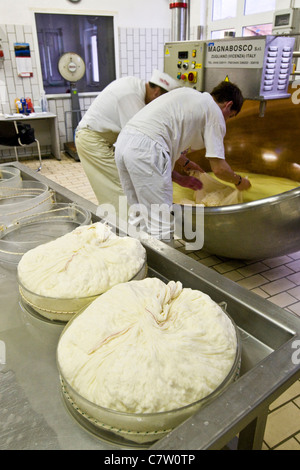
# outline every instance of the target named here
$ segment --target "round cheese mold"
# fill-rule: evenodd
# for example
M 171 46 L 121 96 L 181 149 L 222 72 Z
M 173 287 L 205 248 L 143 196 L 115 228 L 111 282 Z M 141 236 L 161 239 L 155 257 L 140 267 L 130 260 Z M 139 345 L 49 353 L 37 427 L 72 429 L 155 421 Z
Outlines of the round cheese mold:
M 93 427 L 96 435 L 103 439 L 121 444 L 131 442 L 143 445 L 161 438 L 216 396 L 237 377 L 240 361 L 240 345 L 236 327 L 225 311 L 207 295 L 199 291 L 181 287 L 181 283 L 172 281 L 167 284 L 156 278 L 147 278 L 140 281 L 133 281 L 115 286 L 89 305 L 86 310 L 72 319 L 62 332 L 57 349 L 57 361 L 62 384 L 63 396 L 76 417 L 87 424 L 87 428 Z
M 120 237 L 114 234 L 106 224 L 99 222 L 91 225 L 81 226 L 57 239 L 39 246 L 25 253 L 18 264 L 18 279 L 21 298 L 24 303 L 44 317 L 51 320 L 69 321 L 72 316 L 83 309 L 101 294 L 120 282 L 126 282 L 134 278 L 142 279 L 147 275 L 146 250 L 138 240 L 128 237 Z
M 17 265 L 26 252 L 44 243 L 54 240 L 63 235 L 70 232 L 79 226 L 89 224 L 91 220 L 91 212 L 74 203 L 55 203 L 55 193 L 51 190 L 37 197 L 38 201 L 36 206 L 20 207 L 15 213 L 16 217 L 12 223 L 2 225 L 0 228 L 0 261 L 11 264 Z M 6 222 L 5 217 L 1 218 L 1 208 L 0 210 L 0 220 Z
M 20 170 L 14 167 L 7 166 L 6 164 L 2 164 L 1 166 L 0 164 L 0 195 L 2 195 L 1 191 L 5 188 L 9 187 L 13 187 L 18 188 L 22 183 L 22 179 Z

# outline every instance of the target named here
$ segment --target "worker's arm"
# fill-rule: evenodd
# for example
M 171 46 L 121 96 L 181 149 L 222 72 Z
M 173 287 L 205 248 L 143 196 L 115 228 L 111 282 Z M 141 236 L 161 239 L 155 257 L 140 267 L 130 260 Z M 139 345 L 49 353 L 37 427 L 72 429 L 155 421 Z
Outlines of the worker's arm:
M 224 159 L 216 158 L 208 158 L 211 168 L 211 169 L 216 177 L 226 182 L 234 184 L 238 190 L 246 190 L 250 188 L 251 184 L 249 180 L 235 173 L 230 166 Z
M 177 162 L 181 168 L 185 171 L 189 171 L 193 170 L 194 171 L 198 171 L 203 173 L 204 171 L 199 165 L 188 158 L 188 150 L 182 152 L 180 156 L 177 161 Z
M 186 175 L 182 175 L 179 173 L 173 170 L 172 175 L 172 180 L 176 183 L 183 187 L 190 188 L 188 189 L 198 190 L 202 188 L 202 184 L 201 181 L 194 177 Z

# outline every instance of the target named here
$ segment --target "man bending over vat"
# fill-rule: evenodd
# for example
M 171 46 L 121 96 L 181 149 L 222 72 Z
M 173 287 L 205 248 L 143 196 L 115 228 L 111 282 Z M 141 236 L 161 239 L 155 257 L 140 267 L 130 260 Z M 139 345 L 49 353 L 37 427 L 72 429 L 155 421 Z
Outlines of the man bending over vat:
M 76 130 L 75 142 L 77 151 L 84 170 L 88 178 L 99 204 L 112 204 L 118 213 L 119 197 L 124 195 L 115 162 L 114 153 L 114 144 L 122 128 L 134 114 L 161 95 L 177 87 L 178 83 L 169 75 L 158 70 L 154 70 L 149 83 L 136 77 L 123 77 L 112 82 L 97 96 L 81 120 Z
M 226 131 L 226 121 L 240 112 L 243 102 L 243 97 L 239 88 L 230 82 L 224 81 L 214 88 L 211 93 L 201 93 L 196 90 L 183 87 L 171 91 L 152 102 L 136 114 L 121 131 L 116 143 L 115 158 L 122 186 L 127 198 L 128 205 L 135 208 L 129 214 L 129 224 L 136 226 L 156 238 L 166 240 L 172 240 L 174 231 L 174 224 L 166 222 L 171 217 L 163 217 L 161 210 L 157 218 L 152 205 L 158 205 L 170 214 L 172 210 L 173 198 L 172 180 L 178 184 L 195 190 L 200 189 L 202 185 L 197 179 L 187 175 L 182 175 L 174 171 L 175 161 L 185 170 L 192 170 L 199 169 L 198 165 L 187 158 L 186 149 L 190 148 L 197 150 L 204 148 L 212 170 L 216 177 L 226 182 L 235 184 L 237 189 L 242 191 L 251 188 L 249 180 L 235 173 L 225 159 L 224 138 Z M 140 212 L 136 210 L 139 205 L 143 209 Z

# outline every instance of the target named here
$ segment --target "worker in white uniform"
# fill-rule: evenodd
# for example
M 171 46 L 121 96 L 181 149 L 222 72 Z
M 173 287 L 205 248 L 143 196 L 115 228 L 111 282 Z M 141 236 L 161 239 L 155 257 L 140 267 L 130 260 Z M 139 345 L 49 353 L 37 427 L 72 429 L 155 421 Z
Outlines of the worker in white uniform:
M 129 120 L 146 105 L 164 93 L 178 87 L 178 82 L 167 74 L 154 70 L 149 83 L 136 77 L 123 77 L 112 82 L 97 96 L 77 126 L 75 137 L 76 149 L 84 170 L 90 182 L 99 204 L 112 204 L 118 214 L 119 196 L 124 196 L 114 158 L 114 144 L 121 130 Z
M 204 148 L 212 170 L 217 177 L 226 182 L 234 183 L 239 190 L 248 189 L 251 185 L 247 178 L 243 178 L 234 172 L 226 161 L 223 142 L 226 131 L 226 121 L 239 113 L 243 103 L 242 93 L 236 85 L 223 81 L 210 93 L 201 93 L 196 90 L 184 87 L 174 90 L 154 101 L 138 113 L 129 121 L 120 134 L 116 143 L 115 157 L 122 185 L 130 206 L 129 223 L 156 238 L 166 240 L 172 240 L 174 227 L 170 214 L 173 202 L 172 198 L 173 194 L 172 180 L 182 186 L 201 190 L 201 183 L 195 178 L 174 171 L 175 161 L 186 170 L 194 170 L 196 164 L 187 158 L 186 151 L 190 147 L 195 150 Z M 158 205 L 163 207 L 159 213 L 152 209 Z M 166 211 L 165 218 L 162 212 Z

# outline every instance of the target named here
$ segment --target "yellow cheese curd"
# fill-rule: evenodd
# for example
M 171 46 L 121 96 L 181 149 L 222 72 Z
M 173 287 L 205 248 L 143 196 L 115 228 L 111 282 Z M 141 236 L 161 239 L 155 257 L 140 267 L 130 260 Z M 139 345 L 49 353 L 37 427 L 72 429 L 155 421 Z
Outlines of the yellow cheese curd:
M 27 289 L 42 296 L 62 298 L 73 298 L 100 294 L 119 282 L 126 282 L 136 275 L 145 263 L 146 255 L 145 249 L 138 240 L 128 237 L 119 237 L 111 232 L 110 226 L 99 222 L 91 225 L 78 227 L 71 232 L 48 243 L 40 245 L 24 254 L 18 265 L 18 276 L 21 283 Z
M 249 190 L 242 192 L 243 202 L 249 202 L 277 195 L 298 187 L 300 183 L 286 178 L 277 177 L 253 173 L 237 172 L 239 174 L 244 177 L 248 177 L 251 182 L 252 186 Z M 177 204 L 196 204 L 195 199 L 195 192 L 190 189 L 182 187 L 175 183 L 173 183 L 173 202 Z M 235 188 L 234 186 L 228 183 L 228 187 Z M 214 177 L 212 173 L 208 174 Z M 209 206 L 209 204 L 205 204 L 204 200 L 205 205 Z
M 176 409 L 204 398 L 217 388 L 227 376 L 235 360 L 237 344 L 235 328 L 226 314 L 209 296 L 197 290 L 182 287 L 181 283 L 172 281 L 166 284 L 156 278 L 147 278 L 140 281 L 133 281 L 115 286 L 96 300 L 70 323 L 60 338 L 57 352 L 58 364 L 64 379 L 84 398 L 102 407 L 129 413 L 145 413 L 158 412 Z

